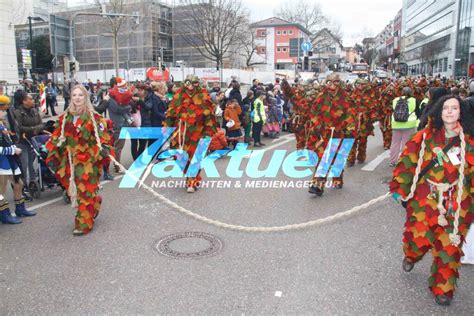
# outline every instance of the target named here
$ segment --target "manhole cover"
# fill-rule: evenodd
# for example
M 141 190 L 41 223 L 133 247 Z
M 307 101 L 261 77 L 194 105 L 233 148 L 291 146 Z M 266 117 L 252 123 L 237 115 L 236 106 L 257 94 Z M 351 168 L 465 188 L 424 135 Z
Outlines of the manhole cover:
M 162 238 L 154 244 L 154 249 L 161 254 L 169 257 L 178 258 L 201 258 L 211 256 L 219 252 L 222 247 L 222 241 L 215 236 L 207 233 L 199 232 L 184 232 L 169 235 Z

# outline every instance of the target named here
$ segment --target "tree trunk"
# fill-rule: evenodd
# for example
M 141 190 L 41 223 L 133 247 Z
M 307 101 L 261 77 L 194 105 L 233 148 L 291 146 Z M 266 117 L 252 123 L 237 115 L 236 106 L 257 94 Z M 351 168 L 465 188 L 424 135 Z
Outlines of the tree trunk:
M 115 76 L 118 77 L 119 75 L 119 59 L 118 42 L 117 40 L 118 34 L 114 34 L 113 39 L 113 60 L 115 71 Z

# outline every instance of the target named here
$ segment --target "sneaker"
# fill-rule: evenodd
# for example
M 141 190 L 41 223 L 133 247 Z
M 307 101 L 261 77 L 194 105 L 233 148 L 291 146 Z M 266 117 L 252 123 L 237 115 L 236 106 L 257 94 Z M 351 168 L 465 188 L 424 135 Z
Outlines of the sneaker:
M 391 162 L 389 163 L 389 167 L 394 167 L 397 165 L 395 163 Z
M 265 144 L 260 142 L 260 144 L 259 142 L 260 146 L 265 146 Z
M 196 191 L 197 190 L 193 187 L 188 187 L 187 189 L 187 193 L 195 193 Z

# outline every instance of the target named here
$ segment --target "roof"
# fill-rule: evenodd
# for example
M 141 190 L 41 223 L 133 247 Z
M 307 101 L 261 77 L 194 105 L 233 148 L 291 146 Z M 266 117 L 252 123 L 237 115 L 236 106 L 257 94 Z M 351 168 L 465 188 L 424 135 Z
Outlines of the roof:
M 317 39 L 321 34 L 325 33 L 327 34 L 334 39 L 334 41 L 342 48 L 340 49 L 344 49 L 344 47 L 341 42 L 340 39 L 335 36 L 334 35 L 331 31 L 326 28 L 324 28 L 319 31 L 313 36 L 313 41 Z
M 298 23 L 289 22 L 289 21 L 276 17 L 273 17 L 253 23 L 251 25 L 252 28 L 265 27 L 274 27 L 291 26 L 295 26 L 301 30 L 308 35 L 309 35 L 313 34 L 307 29 L 300 24 Z

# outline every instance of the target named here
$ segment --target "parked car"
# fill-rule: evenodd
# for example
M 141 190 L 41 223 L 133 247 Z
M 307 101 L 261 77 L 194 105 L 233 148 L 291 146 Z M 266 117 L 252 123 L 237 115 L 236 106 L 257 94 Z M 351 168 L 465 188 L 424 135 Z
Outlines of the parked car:
M 374 71 L 374 76 L 381 79 L 385 79 L 388 78 L 388 73 L 386 71 L 382 70 L 378 70 L 380 69 Z
M 347 80 L 347 82 L 352 84 L 353 83 L 360 77 L 356 74 L 349 74 L 346 80 Z
M 332 71 L 328 71 L 323 73 L 322 73 L 318 75 L 318 81 L 321 82 L 327 79 L 325 78 L 330 74 L 334 72 Z

